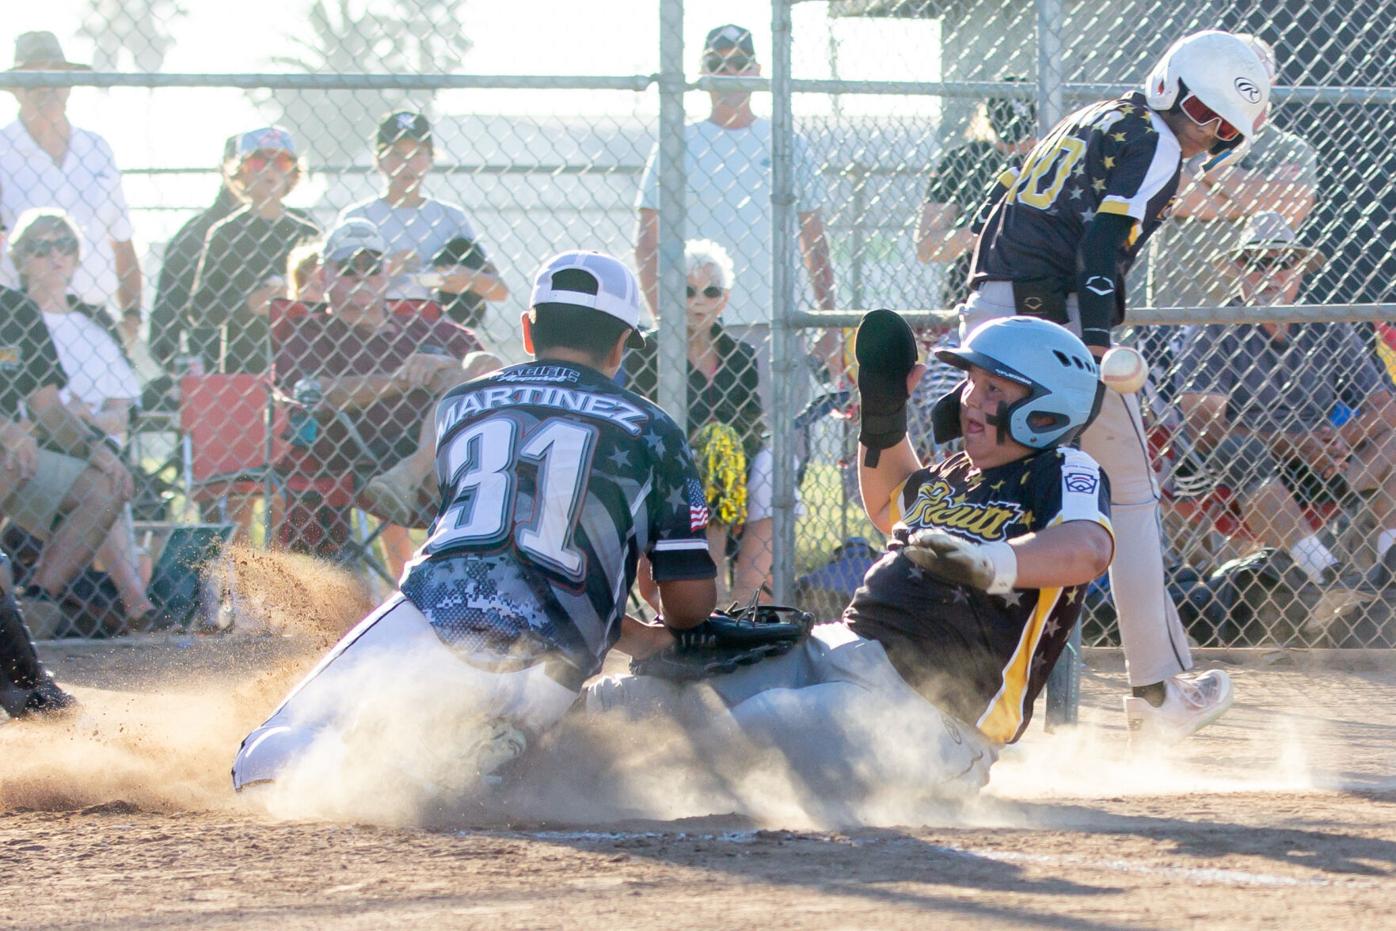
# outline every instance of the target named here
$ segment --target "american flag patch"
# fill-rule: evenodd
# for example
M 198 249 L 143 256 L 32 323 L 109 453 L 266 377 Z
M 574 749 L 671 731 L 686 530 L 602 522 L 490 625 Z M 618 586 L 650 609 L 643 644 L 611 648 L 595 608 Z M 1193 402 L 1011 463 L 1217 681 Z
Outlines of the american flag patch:
M 689 512 L 690 530 L 696 532 L 706 528 L 710 520 L 710 514 L 703 488 L 701 484 L 690 479 L 686 484 Z

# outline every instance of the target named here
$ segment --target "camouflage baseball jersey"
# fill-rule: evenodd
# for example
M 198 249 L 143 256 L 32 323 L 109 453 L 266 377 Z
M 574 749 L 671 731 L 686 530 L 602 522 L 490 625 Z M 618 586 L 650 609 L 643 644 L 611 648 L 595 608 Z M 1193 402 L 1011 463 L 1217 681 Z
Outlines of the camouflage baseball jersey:
M 1147 107 L 1143 94 L 1135 93 L 1119 99 L 1097 103 L 1071 114 L 1031 151 L 1008 191 L 996 204 L 985 225 L 976 250 L 971 281 L 976 286 L 990 280 L 1056 279 L 1065 292 L 1075 291 L 1079 249 L 1088 223 L 1099 213 L 1126 215 L 1136 220 L 1133 231 L 1116 259 L 1117 293 L 1123 294 L 1122 281 L 1146 241 L 1165 218 L 1178 186 L 1182 154 L 1176 138 L 1161 118 Z
M 641 552 L 650 557 L 656 581 L 714 577 L 715 569 L 706 545 L 707 506 L 690 451 L 679 429 L 660 409 L 589 368 L 565 362 L 539 361 L 510 367 L 452 390 L 437 407 L 437 474 L 442 491 L 441 507 L 426 541 L 404 573 L 400 590 L 423 613 L 442 640 L 474 658 L 494 657 L 503 665 L 524 665 L 545 657 L 560 657 L 584 677 L 595 673 L 615 640 Z
M 1002 596 L 938 580 L 914 564 L 900 552 L 911 532 L 932 528 L 978 542 L 1003 541 L 1069 521 L 1092 521 L 1110 530 L 1108 480 L 1093 459 L 1076 449 L 1058 447 L 979 473 L 963 452 L 912 474 L 893 496 L 893 512 L 898 520 L 884 556 L 870 569 L 843 617 L 858 635 L 881 642 L 901 676 L 937 707 L 975 726 L 991 740 L 1003 743 L 1016 741 L 1030 720 L 1034 699 L 1043 686 L 1079 615 L 1084 587 L 1015 590 Z

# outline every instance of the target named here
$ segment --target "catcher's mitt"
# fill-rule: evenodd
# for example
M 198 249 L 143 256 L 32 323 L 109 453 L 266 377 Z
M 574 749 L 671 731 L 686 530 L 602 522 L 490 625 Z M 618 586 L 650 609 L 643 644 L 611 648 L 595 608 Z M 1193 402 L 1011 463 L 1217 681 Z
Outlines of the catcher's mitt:
M 690 681 L 735 672 L 738 668 L 785 653 L 807 637 L 813 625 L 813 616 L 793 607 L 758 605 L 740 608 L 735 604 L 726 611 L 717 610 L 704 622 L 690 629 L 671 631 L 676 639 L 674 644 L 644 659 L 631 660 L 630 669 L 632 674 L 658 677 L 678 681 Z

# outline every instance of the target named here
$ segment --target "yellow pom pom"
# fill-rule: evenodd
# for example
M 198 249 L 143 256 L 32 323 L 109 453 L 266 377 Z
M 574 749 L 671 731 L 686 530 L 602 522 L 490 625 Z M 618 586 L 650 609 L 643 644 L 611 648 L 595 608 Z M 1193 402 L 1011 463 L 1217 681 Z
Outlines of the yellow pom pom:
M 715 422 L 704 426 L 695 433 L 692 443 L 699 473 L 713 520 L 724 525 L 735 526 L 744 524 L 747 514 L 746 458 L 740 437 L 733 427 Z

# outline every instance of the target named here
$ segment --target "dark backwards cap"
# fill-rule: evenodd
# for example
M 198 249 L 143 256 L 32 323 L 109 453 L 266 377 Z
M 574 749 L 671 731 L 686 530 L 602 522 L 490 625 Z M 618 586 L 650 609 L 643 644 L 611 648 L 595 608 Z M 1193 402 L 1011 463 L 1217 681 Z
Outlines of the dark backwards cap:
M 755 56 L 754 40 L 749 29 L 732 24 L 727 24 L 712 29 L 706 36 L 704 47 L 704 52 L 722 52 L 736 48 L 754 59 Z
M 399 111 L 388 114 L 381 122 L 377 130 L 376 143 L 380 150 L 403 140 L 422 142 L 429 145 L 433 144 L 432 130 L 429 122 L 423 114 L 406 111 Z

